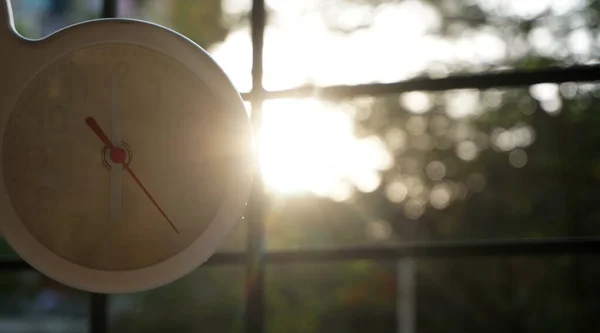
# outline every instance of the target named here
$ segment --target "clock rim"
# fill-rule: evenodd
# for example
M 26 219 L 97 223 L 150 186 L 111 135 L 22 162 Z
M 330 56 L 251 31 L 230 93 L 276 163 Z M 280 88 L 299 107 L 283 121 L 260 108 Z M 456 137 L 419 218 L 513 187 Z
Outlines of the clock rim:
M 151 23 L 129 19 L 100 19 L 77 24 L 58 31 L 42 40 L 29 42 L 34 43 L 45 44 L 57 51 L 47 57 L 34 72 L 32 79 L 41 71 L 65 55 L 82 48 L 104 44 L 126 44 L 145 47 L 171 57 L 191 70 L 212 92 L 223 106 L 245 122 L 249 135 L 249 154 L 242 157 L 251 165 L 240 169 L 232 179 L 225 198 L 215 217 L 204 232 L 194 241 L 181 251 L 165 260 L 147 267 L 132 270 L 120 271 L 103 270 L 84 267 L 64 259 L 47 248 L 33 236 L 15 212 L 5 184 L 3 164 L 0 160 L 0 205 L 3 209 L 0 220 L 0 229 L 2 235 L 17 254 L 35 269 L 60 283 L 82 290 L 101 293 L 129 293 L 152 289 L 172 282 L 186 275 L 204 263 L 214 254 L 221 243 L 243 216 L 252 185 L 255 165 L 254 156 L 254 139 L 253 130 L 245 110 L 241 97 L 225 73 L 206 51 L 189 39 L 170 29 Z M 3 149 L 4 134 L 8 119 L 14 108 L 13 102 L 6 112 L 0 115 L 0 155 Z M 18 101 L 24 88 L 32 81 L 28 80 L 14 97 L 14 102 Z

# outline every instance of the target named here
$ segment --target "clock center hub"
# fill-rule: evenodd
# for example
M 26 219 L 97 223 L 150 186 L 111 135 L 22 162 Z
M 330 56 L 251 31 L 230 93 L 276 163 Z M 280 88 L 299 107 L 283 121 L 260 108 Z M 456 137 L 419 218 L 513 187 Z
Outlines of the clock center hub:
M 110 158 L 113 163 L 124 163 L 127 157 L 127 153 L 124 148 L 120 147 L 116 147 L 116 148 L 110 150 Z
M 105 166 L 109 169 L 111 169 L 113 165 L 122 164 L 124 163 L 127 164 L 131 163 L 132 153 L 130 147 L 126 143 L 122 142 L 120 146 L 115 146 L 115 148 L 111 149 L 107 147 L 104 147 L 101 154 L 102 161 Z

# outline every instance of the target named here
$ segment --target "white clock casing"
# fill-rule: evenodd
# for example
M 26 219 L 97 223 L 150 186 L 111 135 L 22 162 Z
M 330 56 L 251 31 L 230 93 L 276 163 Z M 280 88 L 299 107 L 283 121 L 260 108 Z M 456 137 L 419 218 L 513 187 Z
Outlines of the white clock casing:
M 126 45 L 144 48 L 167 56 L 185 67 L 204 83 L 214 97 L 239 123 L 244 130 L 238 135 L 246 153 L 238 159 L 239 167 L 225 191 L 225 198 L 216 209 L 216 215 L 205 230 L 185 248 L 166 259 L 146 267 L 127 270 L 107 270 L 84 267 L 54 253 L 30 232 L 17 213 L 12 203 L 4 174 L 4 165 L 0 162 L 0 231 L 11 246 L 24 260 L 42 273 L 64 284 L 87 291 L 107 293 L 120 293 L 142 291 L 169 283 L 185 275 L 206 261 L 214 252 L 236 223 L 241 220 L 250 191 L 254 170 L 254 148 L 251 125 L 239 94 L 221 69 L 209 55 L 192 41 L 173 31 L 157 25 L 136 20 L 116 19 L 95 20 L 71 26 L 40 40 L 29 40 L 18 35 L 14 28 L 9 0 L 0 0 L 0 157 L 7 124 L 19 97 L 35 77 L 49 65 L 71 53 L 87 48 L 105 45 Z M 205 110 L 201 112 L 222 112 L 222 110 Z

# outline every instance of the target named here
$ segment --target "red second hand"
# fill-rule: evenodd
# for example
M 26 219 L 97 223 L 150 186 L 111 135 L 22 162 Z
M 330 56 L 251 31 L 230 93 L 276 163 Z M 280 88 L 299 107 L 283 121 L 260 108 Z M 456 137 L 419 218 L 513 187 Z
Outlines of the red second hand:
M 179 231 L 171 220 L 149 192 L 127 163 L 126 164 L 124 159 L 121 161 L 119 161 L 146 195 L 153 204 L 159 211 L 176 232 L 179 233 Z M 90 128 L 102 142 L 102 143 L 112 151 L 120 148 L 115 148 L 102 129 L 93 117 L 88 117 L 85 121 Z
M 177 233 L 179 233 L 178 229 L 167 215 L 166 213 L 155 200 L 141 181 L 136 175 L 127 163 L 124 162 L 122 163 L 124 167 L 148 197 L 149 199 L 159 211 Z

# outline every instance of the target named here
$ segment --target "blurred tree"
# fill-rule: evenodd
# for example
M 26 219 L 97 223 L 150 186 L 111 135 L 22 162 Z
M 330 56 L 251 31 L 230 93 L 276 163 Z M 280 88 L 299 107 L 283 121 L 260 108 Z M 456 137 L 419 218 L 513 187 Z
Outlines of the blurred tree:
M 599 230 L 600 164 L 600 116 L 596 112 L 600 90 L 597 85 L 569 83 L 520 88 L 427 93 L 417 92 L 373 98 L 368 104 L 356 101 L 355 109 L 367 108 L 369 116 L 359 121 L 357 135 L 377 134 L 395 154 L 396 167 L 383 174 L 383 185 L 373 193 L 359 194 L 343 204 L 312 196 L 271 200 L 266 217 L 270 246 L 291 248 L 372 244 L 382 245 L 407 240 L 448 240 L 507 237 L 539 238 L 543 237 L 597 235 Z M 417 292 L 418 332 L 462 331 L 467 332 L 539 332 L 594 329 L 597 325 L 600 294 L 597 283 L 600 273 L 592 257 L 531 258 L 419 260 Z M 529 69 L 595 62 L 600 45 L 600 1 L 577 1 L 564 8 L 551 1 L 535 10 L 518 8 L 519 1 L 395 0 L 339 0 L 319 2 L 316 10 L 332 30 L 348 34 L 369 28 L 382 5 L 418 4 L 433 10 L 440 22 L 429 29 L 429 36 L 474 45 L 473 35 L 484 33 L 502 41 L 505 52 L 492 61 L 449 60 L 444 63 L 433 63 L 423 76 L 445 73 L 465 73 L 516 68 Z M 362 262 L 268 267 L 268 332 L 355 332 L 394 331 L 395 323 L 396 272 L 394 264 Z M 145 332 L 215 330 L 240 330 L 239 326 L 226 325 L 237 315 L 243 300 L 220 289 L 217 296 L 207 294 L 206 281 L 222 281 L 228 286 L 244 287 L 226 271 L 204 272 L 200 271 L 173 285 L 134 297 L 134 305 L 115 320 L 113 332 Z M 219 0 L 205 2 L 179 0 L 166 3 L 173 27 L 205 47 L 224 38 L 226 33 Z M 369 223 L 381 219 L 392 227 L 387 239 L 374 239 L 368 233 Z M 339 23 L 339 12 L 350 8 L 362 16 L 352 25 Z M 426 108 L 415 108 L 413 100 L 424 101 Z
M 204 1 L 186 0 L 171 0 L 158 2 L 145 0 L 137 0 L 135 8 L 137 12 L 135 16 L 157 23 L 165 25 L 189 38 L 204 48 L 208 48 L 215 43 L 223 41 L 228 34 L 233 24 L 225 20 L 221 0 L 208 0 Z
M 229 32 L 229 27 L 224 24 L 221 0 L 213 0 L 200 2 L 191 0 L 179 0 L 175 1 L 171 1 L 172 19 L 175 29 L 193 40 L 202 46 L 206 48 L 215 43 L 223 41 Z
M 302 246 L 359 243 L 366 242 L 364 225 L 380 217 L 393 225 L 392 240 L 453 240 L 462 239 L 598 235 L 599 207 L 594 199 L 600 195 L 597 166 L 599 141 L 597 134 L 600 118 L 595 112 L 600 91 L 597 85 L 567 83 L 559 85 L 547 84 L 515 89 L 466 90 L 437 93 L 409 93 L 376 98 L 370 105 L 369 117 L 359 121 L 358 135 L 378 134 L 396 154 L 396 166 L 384 174 L 384 182 L 377 192 L 359 195 L 331 211 L 321 204 L 302 210 L 295 200 L 288 200 L 289 208 L 276 210 L 280 219 L 271 222 L 279 232 L 269 234 L 279 244 L 297 244 L 295 238 L 310 237 Z M 595 281 L 600 274 L 590 258 L 569 257 L 540 261 L 529 258 L 493 258 L 481 260 L 420 261 L 418 282 L 419 332 L 458 330 L 469 332 L 511 331 L 524 332 L 566 329 L 588 329 L 595 327 L 599 292 Z M 450 59 L 445 63 L 432 64 L 432 69 L 442 67 L 451 74 L 515 68 L 530 69 L 594 62 L 599 45 L 598 1 L 578 2 L 562 8 L 550 1 L 524 9 L 515 1 L 384 1 L 341 0 L 322 3 L 323 20 L 334 30 L 350 34 L 369 27 L 382 4 L 418 3 L 433 10 L 441 21 L 428 34 L 444 40 L 474 43 L 474 36 L 481 33 L 500 38 L 506 51 L 492 62 Z M 351 313 L 368 321 L 379 317 L 370 313 L 370 302 L 380 297 L 374 293 Z M 338 17 L 347 8 L 360 8 L 362 15 L 351 27 L 339 24 Z M 285 294 L 298 287 L 282 276 L 272 279 L 271 292 Z M 349 277 L 337 287 L 350 292 L 356 288 L 350 277 L 360 273 L 347 266 L 331 273 Z M 296 272 L 294 281 L 309 281 L 325 273 L 321 268 Z M 318 223 L 305 222 L 293 232 L 288 230 L 290 215 L 297 221 L 310 221 L 319 214 Z M 295 301 L 277 303 L 279 314 L 286 308 L 299 312 Z M 334 316 L 346 311 L 332 306 L 318 312 Z M 425 101 L 426 109 L 416 109 L 410 99 Z M 359 211 L 353 221 L 342 212 L 348 209 Z M 324 295 L 329 285 L 314 286 L 316 294 Z M 316 309 L 307 304 L 302 310 L 314 314 Z M 349 331 L 366 331 L 354 325 Z

